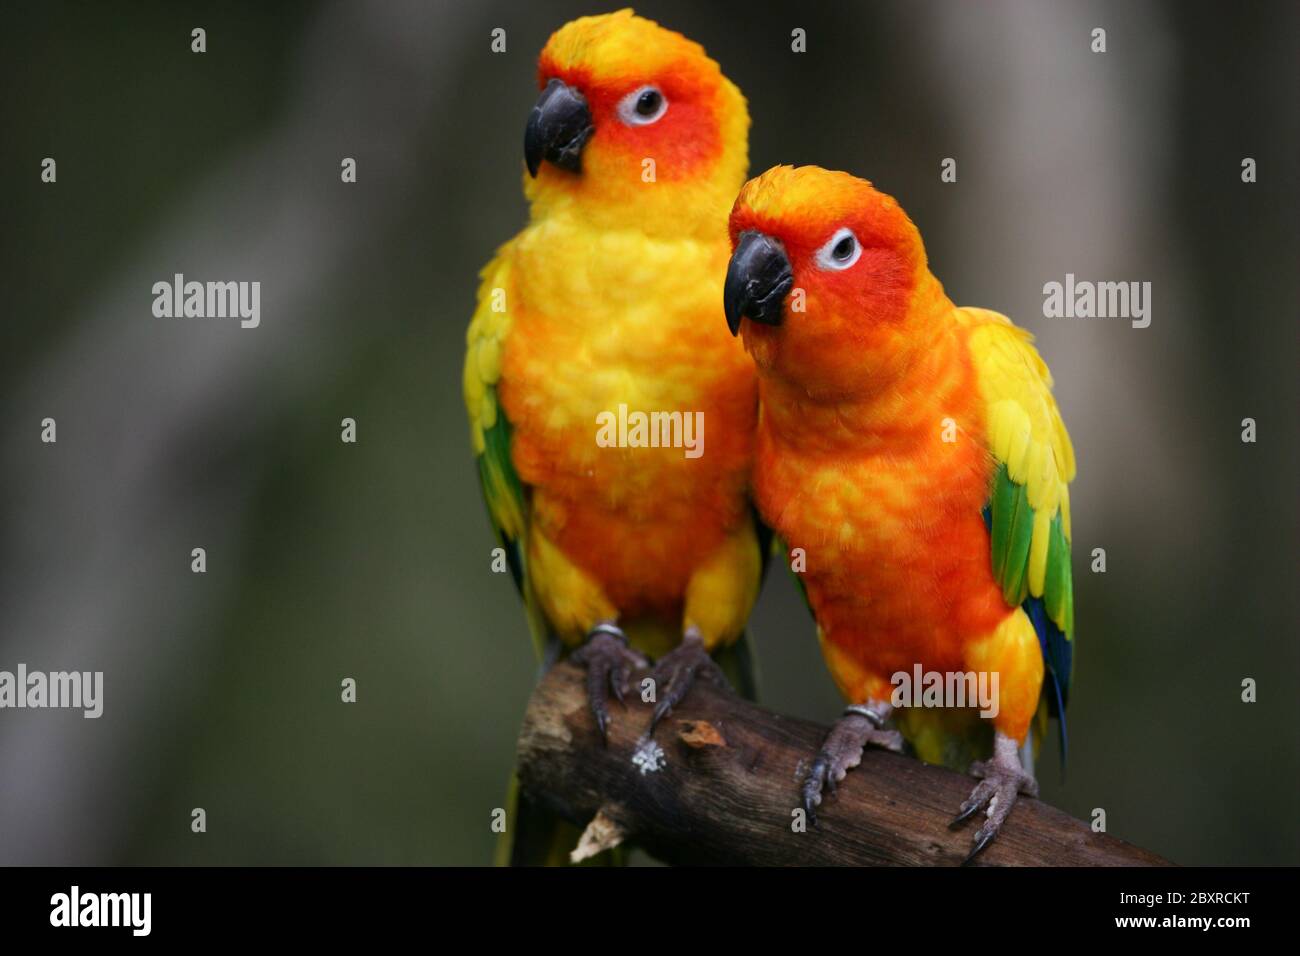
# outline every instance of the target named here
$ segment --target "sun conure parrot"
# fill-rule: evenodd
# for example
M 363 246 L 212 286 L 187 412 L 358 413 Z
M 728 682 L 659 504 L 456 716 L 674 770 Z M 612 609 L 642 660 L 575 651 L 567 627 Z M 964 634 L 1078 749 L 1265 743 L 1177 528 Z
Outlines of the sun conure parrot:
M 537 651 L 545 664 L 564 652 L 587 669 L 590 706 L 603 734 L 609 725 L 608 696 L 621 700 L 631 671 L 656 658 L 656 722 L 681 700 L 695 679 L 730 680 L 752 694 L 742 635 L 761 577 L 759 527 L 747 494 L 758 400 L 753 365 L 724 328 L 720 282 L 730 254 L 726 216 L 746 174 L 749 119 L 745 99 L 698 44 L 625 10 L 574 20 L 553 34 L 539 57 L 539 96 L 526 124 L 524 191 L 531 205 L 530 223 L 483 268 L 477 308 L 468 330 L 464 393 L 487 508 L 524 601 Z M 602 420 L 623 413 L 675 413 L 701 424 L 693 454 L 682 447 L 609 447 L 598 441 Z M 628 446 L 651 441 L 628 431 Z
M 1031 756 L 1023 767 L 1020 752 L 1032 730 L 1040 739 L 1049 713 L 1063 721 L 1071 671 L 1073 626 L 1068 483 L 1075 477 L 1074 453 L 1051 392 L 1052 378 L 1027 333 L 996 312 L 954 305 L 930 271 L 920 233 L 895 200 L 859 178 L 814 167 L 777 166 L 744 185 L 729 220 L 734 249 L 725 281 L 725 308 L 730 330 L 739 333 L 760 374 L 760 408 L 754 482 L 758 511 L 790 549 L 803 549 L 801 581 L 833 679 L 851 704 L 812 764 L 801 793 L 808 815 L 859 760 L 866 743 L 900 750 L 904 737 L 924 761 L 965 767 L 981 778 L 953 825 L 985 809 L 988 817 L 974 836 L 973 857 L 995 837 L 1020 792 L 1037 794 Z M 977 709 L 892 708 L 893 675 L 912 674 L 918 663 L 926 673 L 999 675 L 997 714 L 981 720 Z

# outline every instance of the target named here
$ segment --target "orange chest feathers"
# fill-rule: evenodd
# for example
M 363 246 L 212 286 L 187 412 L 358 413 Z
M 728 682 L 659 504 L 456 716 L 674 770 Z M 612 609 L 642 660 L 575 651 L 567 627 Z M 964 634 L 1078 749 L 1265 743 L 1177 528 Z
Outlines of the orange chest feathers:
M 893 398 L 897 407 L 806 406 L 795 416 L 771 411 L 766 384 L 756 449 L 755 492 L 759 509 L 793 553 L 792 565 L 799 573 L 825 639 L 849 652 L 865 667 L 890 673 L 919 661 L 938 669 L 959 666 L 963 643 L 989 633 L 1008 612 L 992 577 L 989 537 L 982 515 L 994 467 L 985 442 L 982 402 L 968 375 L 958 367 L 947 387 Z

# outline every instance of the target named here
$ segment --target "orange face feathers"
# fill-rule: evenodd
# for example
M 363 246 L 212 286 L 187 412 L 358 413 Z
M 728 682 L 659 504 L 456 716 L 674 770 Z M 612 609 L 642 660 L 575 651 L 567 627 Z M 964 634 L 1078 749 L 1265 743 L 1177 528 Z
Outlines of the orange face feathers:
M 539 59 L 539 88 L 561 84 L 567 96 L 581 102 L 589 132 L 583 142 L 576 142 L 572 124 L 557 135 L 561 141 L 548 153 L 538 144 L 533 152 L 552 162 L 529 161 L 537 176 L 525 186 L 533 201 L 562 197 L 587 203 L 588 211 L 598 215 L 629 204 L 645 208 L 649 214 L 671 217 L 670 204 L 678 207 L 678 218 L 694 216 L 694 207 L 705 206 L 708 219 L 721 218 L 746 172 L 749 117 L 743 96 L 699 44 L 625 10 L 606 15 L 580 18 L 562 27 L 549 40 Z
M 895 200 L 860 178 L 814 166 L 776 166 L 745 184 L 734 205 L 728 225 L 734 249 L 740 250 L 747 234 L 770 237 L 783 251 L 792 280 L 778 315 L 771 307 L 756 319 L 733 296 L 733 321 L 760 368 L 800 384 L 811 394 L 838 395 L 883 384 L 880 376 L 890 365 L 906 359 L 908 341 L 915 338 L 917 292 L 932 282 L 920 233 Z M 737 290 L 747 277 L 728 274 L 728 283 Z

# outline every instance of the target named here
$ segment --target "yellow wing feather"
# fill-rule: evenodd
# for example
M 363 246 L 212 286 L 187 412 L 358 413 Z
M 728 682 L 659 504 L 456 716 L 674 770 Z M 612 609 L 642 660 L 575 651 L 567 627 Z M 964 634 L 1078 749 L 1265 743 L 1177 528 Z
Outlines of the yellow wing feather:
M 496 389 L 501 373 L 501 358 L 511 322 L 508 314 L 511 243 L 506 243 L 480 273 L 481 280 L 476 308 L 467 331 L 467 347 L 463 376 L 463 394 L 469 419 L 472 446 L 481 463 L 484 492 L 491 519 L 500 532 L 512 540 L 522 540 L 524 533 L 525 521 L 523 501 L 508 453 L 508 447 L 488 448 L 488 436 L 498 424 L 501 415 Z
M 1013 325 L 1005 316 L 988 310 L 968 308 L 959 310 L 973 327 L 968 340 L 987 411 L 987 434 L 993 457 L 1005 464 L 1011 481 L 1026 487 L 1028 502 L 1035 512 L 1029 553 L 1028 586 L 1031 596 L 1043 597 L 1048 562 L 1051 522 L 1059 511 L 1066 542 L 1071 540 L 1070 508 L 1068 484 L 1075 476 L 1076 464 L 1072 445 L 1051 391 L 1053 383 L 1051 373 L 1034 346 L 1032 334 Z
M 511 561 L 511 566 L 524 601 L 529 627 L 539 659 L 545 655 L 549 628 L 537 600 L 527 562 L 528 503 L 526 493 L 511 459 L 510 425 L 498 403 L 497 386 L 500 380 L 502 355 L 512 322 L 508 313 L 513 240 L 503 245 L 492 261 L 482 270 L 476 309 L 467 331 L 467 347 L 462 382 L 471 435 L 489 518 Z

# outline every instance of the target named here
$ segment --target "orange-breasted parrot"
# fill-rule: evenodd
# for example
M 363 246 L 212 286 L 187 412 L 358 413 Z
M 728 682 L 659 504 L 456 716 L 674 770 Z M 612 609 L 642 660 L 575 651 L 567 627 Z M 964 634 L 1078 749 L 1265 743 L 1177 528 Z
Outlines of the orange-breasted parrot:
M 994 838 L 1020 793 L 1037 794 L 1031 756 L 1023 766 L 1021 750 L 1035 725 L 1040 738 L 1049 713 L 1059 718 L 1064 759 L 1064 712 L 1070 681 L 1074 631 L 1068 484 L 1075 475 L 1074 451 L 1051 392 L 1052 378 L 1028 333 L 993 311 L 955 306 L 929 269 L 920 233 L 895 200 L 852 175 L 812 167 L 777 166 L 744 185 L 729 220 L 734 249 L 725 281 L 725 309 L 730 330 L 739 333 L 760 374 L 760 409 L 753 488 L 760 513 L 790 549 L 803 549 L 801 580 L 831 675 L 851 705 L 832 730 L 803 783 L 802 799 L 808 815 L 859 760 L 867 743 L 900 750 L 905 738 L 925 761 L 967 767 L 980 780 L 953 825 L 985 809 L 987 818 L 974 835 L 972 857 Z M 998 676 L 996 709 L 895 707 L 894 692 L 920 666 L 923 673 Z
M 747 171 L 748 111 L 742 94 L 698 44 L 625 10 L 574 20 L 553 34 L 539 57 L 539 96 L 526 124 L 524 189 L 531 206 L 530 222 L 486 265 L 468 337 L 463 387 L 487 509 L 522 595 L 538 652 L 547 663 L 566 648 L 587 671 L 590 705 L 603 734 L 609 723 L 608 696 L 621 700 L 631 671 L 656 657 L 657 721 L 684 697 L 694 679 L 731 680 L 752 693 L 742 632 L 759 587 L 762 563 L 758 521 L 748 498 L 757 403 L 756 371 L 722 324 L 721 279 L 730 255 L 726 218 Z M 636 415 L 657 416 L 648 429 L 636 430 Z

